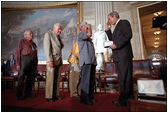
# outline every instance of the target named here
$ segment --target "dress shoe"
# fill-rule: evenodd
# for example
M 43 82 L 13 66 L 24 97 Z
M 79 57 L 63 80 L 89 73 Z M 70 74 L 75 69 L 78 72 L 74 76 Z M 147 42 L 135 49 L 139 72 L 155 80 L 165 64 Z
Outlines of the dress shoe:
M 54 102 L 54 100 L 52 99 L 47 99 L 47 98 L 45 99 L 49 102 Z
M 24 100 L 24 97 L 17 97 L 17 100 Z
M 56 95 L 55 99 L 60 100 L 65 99 L 63 97 L 57 96 Z
M 126 101 L 121 101 L 117 104 L 120 106 L 127 106 L 127 105 Z
M 72 97 L 74 98 L 79 98 L 81 96 L 77 95 L 75 96 Z
M 86 101 L 88 102 L 84 102 L 84 104 L 88 105 L 92 105 L 94 103 L 91 101 Z
M 23 96 L 26 98 L 30 97 L 31 98 L 35 98 L 37 96 L 34 94 L 31 94 Z
M 121 101 L 119 100 L 113 100 L 112 103 L 119 105 L 117 104 Z

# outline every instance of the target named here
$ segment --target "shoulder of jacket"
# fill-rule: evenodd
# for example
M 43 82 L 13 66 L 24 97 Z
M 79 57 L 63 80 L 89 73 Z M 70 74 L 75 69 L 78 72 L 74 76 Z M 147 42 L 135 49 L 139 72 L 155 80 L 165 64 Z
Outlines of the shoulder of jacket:
M 20 42 L 25 41 L 27 40 L 24 38 L 23 37 L 20 41 Z
M 52 33 L 52 31 L 48 31 L 44 34 L 48 34 L 48 35 Z
M 26 39 L 24 38 L 20 40 L 19 43 L 20 44 L 27 42 L 26 41 Z
M 119 20 L 123 23 L 129 23 L 129 21 L 125 19 Z

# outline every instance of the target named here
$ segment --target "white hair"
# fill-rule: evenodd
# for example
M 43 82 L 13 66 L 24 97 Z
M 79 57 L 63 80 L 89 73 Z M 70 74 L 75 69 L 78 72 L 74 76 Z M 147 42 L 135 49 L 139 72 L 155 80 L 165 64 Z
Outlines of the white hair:
M 24 38 L 26 38 L 27 32 L 30 31 L 33 33 L 31 29 L 27 29 L 24 33 Z
M 54 29 L 54 26 L 58 25 L 61 26 L 61 24 L 59 23 L 55 23 L 53 26 Z

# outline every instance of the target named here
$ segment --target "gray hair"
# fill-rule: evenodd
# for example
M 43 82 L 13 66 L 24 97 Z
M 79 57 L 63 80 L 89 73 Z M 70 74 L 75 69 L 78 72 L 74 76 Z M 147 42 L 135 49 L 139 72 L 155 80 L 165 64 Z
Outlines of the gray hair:
M 120 18 L 118 12 L 114 11 L 113 11 L 108 15 L 112 17 L 115 15 L 117 18 Z
M 30 31 L 33 33 L 31 29 L 27 29 L 24 33 L 24 38 L 26 38 L 27 32 Z
M 88 23 L 84 21 L 80 23 L 79 28 L 81 29 L 82 26 Z

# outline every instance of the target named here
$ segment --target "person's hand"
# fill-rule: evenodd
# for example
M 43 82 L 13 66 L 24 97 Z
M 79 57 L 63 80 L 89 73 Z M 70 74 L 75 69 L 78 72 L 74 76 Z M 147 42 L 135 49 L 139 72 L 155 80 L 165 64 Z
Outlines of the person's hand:
M 17 70 L 19 71 L 20 70 L 20 66 L 17 66 Z
M 108 20 L 106 24 L 107 24 L 107 29 L 110 29 L 111 27 L 111 25 Z
M 111 49 L 116 49 L 117 48 L 115 44 L 113 44 L 109 46 Z
M 48 63 L 49 67 L 53 68 L 53 61 L 49 61 Z
M 88 39 L 89 38 L 93 35 L 92 34 L 91 24 L 85 24 L 85 28 L 87 35 Z
M 87 24 L 84 26 L 88 29 L 92 28 L 91 27 L 91 24 Z

